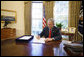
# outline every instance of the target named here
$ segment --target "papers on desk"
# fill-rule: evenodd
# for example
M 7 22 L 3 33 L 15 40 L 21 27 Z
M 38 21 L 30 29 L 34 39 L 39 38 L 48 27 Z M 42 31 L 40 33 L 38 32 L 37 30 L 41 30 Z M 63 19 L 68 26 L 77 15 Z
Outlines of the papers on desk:
M 28 40 L 33 36 L 25 36 L 18 39 L 22 40 Z
M 34 38 L 33 37 L 32 35 L 25 35 L 23 36 L 22 36 L 18 38 L 14 39 L 17 41 L 22 41 L 20 42 L 27 41 L 28 42 L 29 41 Z
M 43 38 L 37 39 L 35 36 L 34 39 L 32 42 L 35 43 L 45 43 L 45 38 Z

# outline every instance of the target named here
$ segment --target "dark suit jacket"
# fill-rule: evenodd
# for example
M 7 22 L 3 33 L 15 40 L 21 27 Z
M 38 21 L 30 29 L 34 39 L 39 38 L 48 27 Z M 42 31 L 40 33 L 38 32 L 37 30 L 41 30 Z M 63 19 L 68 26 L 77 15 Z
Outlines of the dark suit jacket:
M 53 28 L 51 30 L 51 38 L 54 38 L 54 40 L 61 40 L 62 38 L 60 31 L 57 27 L 53 26 Z M 45 36 L 43 37 L 48 38 L 49 34 L 49 29 L 47 25 L 43 30 L 39 35 L 41 36 L 39 37 Z

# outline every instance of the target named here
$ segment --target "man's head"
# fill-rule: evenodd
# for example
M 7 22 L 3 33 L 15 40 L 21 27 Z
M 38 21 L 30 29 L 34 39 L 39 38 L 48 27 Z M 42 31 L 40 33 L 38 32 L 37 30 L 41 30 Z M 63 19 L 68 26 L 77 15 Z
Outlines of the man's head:
M 54 21 L 51 17 L 49 20 L 48 18 L 47 24 L 49 28 L 49 29 L 53 28 L 54 24 Z

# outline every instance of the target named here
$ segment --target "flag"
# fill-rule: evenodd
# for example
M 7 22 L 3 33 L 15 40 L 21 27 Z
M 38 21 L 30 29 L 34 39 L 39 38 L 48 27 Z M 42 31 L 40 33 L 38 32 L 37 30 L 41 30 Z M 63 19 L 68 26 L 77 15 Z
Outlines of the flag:
M 43 26 L 42 24 L 43 28 L 46 26 L 46 22 L 45 13 L 45 7 L 43 5 Z

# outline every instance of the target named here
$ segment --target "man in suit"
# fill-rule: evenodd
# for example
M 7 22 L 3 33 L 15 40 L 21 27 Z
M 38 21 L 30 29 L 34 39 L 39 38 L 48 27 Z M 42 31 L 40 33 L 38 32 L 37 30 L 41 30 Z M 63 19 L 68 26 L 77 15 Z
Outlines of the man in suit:
M 37 39 L 41 39 L 39 38 L 43 36 L 45 37 L 45 40 L 46 42 L 56 40 L 61 40 L 62 38 L 60 31 L 57 27 L 54 26 L 54 22 L 53 19 L 48 19 L 47 23 L 48 27 L 47 25 L 43 30 L 37 37 Z

